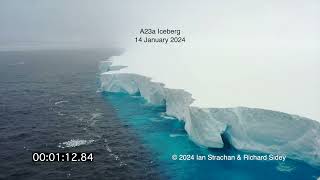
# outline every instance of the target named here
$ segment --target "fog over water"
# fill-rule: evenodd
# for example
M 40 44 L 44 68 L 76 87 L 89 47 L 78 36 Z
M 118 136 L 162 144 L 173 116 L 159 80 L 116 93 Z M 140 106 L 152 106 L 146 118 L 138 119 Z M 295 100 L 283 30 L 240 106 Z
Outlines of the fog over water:
M 316 0 L 298 1 L 256 1 L 252 0 L 234 1 L 211 1 L 207 0 L 195 1 L 149 1 L 145 0 L 137 1 L 122 0 L 94 1 L 75 0 L 65 1 L 32 0 L 28 1 L 6 0 L 0 2 L 0 49 L 20 48 L 95 47 L 122 47 L 127 49 L 126 53 L 115 63 L 130 66 L 126 71 L 147 75 L 165 83 L 170 87 L 186 89 L 191 92 L 196 100 L 193 105 L 207 107 L 223 107 L 244 106 L 271 109 L 305 116 L 316 120 L 320 120 L 320 23 L 320 2 Z M 133 38 L 140 36 L 139 32 L 141 28 L 179 29 L 186 39 L 185 43 L 170 44 L 154 43 L 136 43 Z

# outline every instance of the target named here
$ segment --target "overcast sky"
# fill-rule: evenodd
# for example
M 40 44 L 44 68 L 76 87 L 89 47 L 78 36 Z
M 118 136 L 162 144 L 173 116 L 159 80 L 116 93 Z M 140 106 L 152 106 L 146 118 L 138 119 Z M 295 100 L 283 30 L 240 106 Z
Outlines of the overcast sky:
M 159 1 L 152 1 L 142 0 L 138 1 L 124 0 L 96 0 L 92 1 L 88 0 L 27 0 L 23 1 L 19 0 L 0 0 L 0 47 L 23 47 L 34 46 L 38 47 L 55 46 L 63 46 L 97 47 L 104 46 L 124 46 L 133 39 L 133 33 L 138 32 L 139 28 L 150 28 L 150 26 L 143 26 L 147 24 L 155 26 L 159 26 L 162 24 L 171 25 L 178 22 L 177 26 L 181 23 L 177 21 L 179 14 L 186 16 L 186 9 L 189 5 L 180 0 L 172 2 L 167 0 Z
M 137 34 L 139 28 L 154 28 L 158 27 L 181 28 L 186 36 L 190 36 L 189 41 L 193 43 L 198 42 L 202 47 L 205 42 L 207 46 L 232 47 L 256 47 L 258 43 L 266 47 L 277 46 L 281 47 L 294 46 L 306 48 L 319 47 L 320 33 L 320 0 L 308 0 L 304 1 L 298 0 L 267 0 L 263 1 L 255 0 L 244 0 L 240 1 L 230 0 L 222 1 L 202 0 L 198 1 L 184 0 L 177 0 L 173 1 L 167 0 L 156 1 L 142 0 L 133 1 L 128 0 L 25 0 L 0 0 L 0 47 L 23 45 L 32 45 L 43 46 L 47 45 L 62 46 L 107 46 L 112 45 L 127 46 Z M 206 34 L 207 38 L 201 38 Z
M 28 0 L 24 1 L 16 0 L 0 0 L 0 47 L 31 46 L 79 46 L 83 47 L 98 46 L 108 46 L 118 41 L 121 29 L 121 23 L 127 23 L 123 20 L 125 15 L 119 18 L 119 14 L 124 14 L 123 8 L 119 8 L 119 3 L 117 4 L 110 1 L 98 0 L 94 1 L 84 0 Z

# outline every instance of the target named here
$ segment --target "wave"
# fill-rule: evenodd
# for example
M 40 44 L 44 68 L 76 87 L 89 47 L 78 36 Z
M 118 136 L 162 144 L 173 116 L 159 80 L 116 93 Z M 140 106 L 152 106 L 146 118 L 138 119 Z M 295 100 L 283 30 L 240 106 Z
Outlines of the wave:
M 63 100 L 62 101 L 58 101 L 54 103 L 54 105 L 58 105 L 62 103 L 67 103 L 69 101 Z
M 304 161 L 312 165 L 320 167 L 320 123 L 316 121 L 306 118 L 281 112 L 262 109 L 244 107 L 226 108 L 200 108 L 191 105 L 194 100 L 192 94 L 182 89 L 174 89 L 166 88 L 163 83 L 153 82 L 151 78 L 137 74 L 129 73 L 121 73 L 121 71 L 109 71 L 112 66 L 112 60 L 102 61 L 100 66 L 101 76 L 100 74 L 101 90 L 108 92 L 121 92 L 133 95 L 140 94 L 149 104 L 160 106 L 165 106 L 165 114 L 185 122 L 185 129 L 192 141 L 201 146 L 213 148 L 220 148 L 224 147 L 222 136 L 234 147 L 239 150 L 284 155 L 290 158 Z

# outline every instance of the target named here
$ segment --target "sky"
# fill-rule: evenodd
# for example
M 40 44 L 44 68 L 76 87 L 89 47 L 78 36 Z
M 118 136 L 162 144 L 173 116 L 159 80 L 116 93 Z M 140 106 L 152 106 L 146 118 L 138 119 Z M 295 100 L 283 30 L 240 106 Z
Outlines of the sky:
M 26 1 L 16 0 L 0 0 L 0 49 L 56 48 L 77 47 L 118 47 L 125 48 L 126 52 L 118 63 L 124 65 L 129 65 L 128 71 L 147 75 L 158 81 L 164 82 L 170 87 L 186 89 L 192 93 L 196 99 L 194 105 L 208 107 L 226 107 L 243 106 L 264 108 L 296 114 L 320 120 L 320 0 L 227 0 L 223 1 L 213 0 L 201 0 L 197 1 L 187 0 L 135 0 L 30 0 Z M 138 33 L 142 28 L 180 29 L 186 39 L 186 43 L 170 44 L 144 44 L 134 42 L 134 38 L 142 35 Z
M 176 21 L 181 11 L 185 11 L 180 5 L 189 6 L 187 2 L 183 3 L 183 1 L 179 0 L 172 2 L 167 0 L 159 1 L 154 1 L 140 0 L 136 1 L 124 0 L 96 0 L 92 1 L 88 0 L 30 0 L 26 1 L 14 0 L 0 0 L 0 47 L 5 48 L 26 48 L 33 47 L 37 48 L 68 47 L 108 47 L 112 46 L 121 47 L 125 47 L 133 38 L 131 35 L 144 25 L 154 24 L 155 26 L 166 23 L 170 18 Z
M 123 10 L 118 3 L 100 0 L 95 1 L 83 0 L 30 0 L 26 1 L 14 0 L 0 0 L 0 47 L 8 47 L 12 48 L 19 47 L 34 47 L 38 48 L 45 47 L 92 47 L 109 46 L 113 45 L 119 41 L 121 34 L 121 23 L 126 23 L 117 14 Z M 114 9 L 115 5 L 118 8 Z
M 320 2 L 316 0 L 308 0 L 304 1 L 296 0 L 244 0 L 240 1 L 232 0 L 221 1 L 203 0 L 198 1 L 184 0 L 177 0 L 173 1 L 167 0 L 158 1 L 140 0 L 135 1 L 125 0 L 96 0 L 92 1 L 86 0 L 30 0 L 26 1 L 14 0 L 0 0 L 0 47 L 24 45 L 49 46 L 80 46 L 84 47 L 91 46 L 119 46 L 126 47 L 130 44 L 140 28 L 156 28 L 160 27 L 179 28 L 188 36 L 193 36 L 187 40 L 195 46 L 197 41 L 200 46 L 239 47 L 253 48 L 258 44 L 267 47 L 278 47 L 295 46 L 299 48 L 310 48 L 319 47 L 320 33 L 320 26 L 318 22 L 320 18 L 319 12 Z M 202 38 L 206 33 L 207 39 Z

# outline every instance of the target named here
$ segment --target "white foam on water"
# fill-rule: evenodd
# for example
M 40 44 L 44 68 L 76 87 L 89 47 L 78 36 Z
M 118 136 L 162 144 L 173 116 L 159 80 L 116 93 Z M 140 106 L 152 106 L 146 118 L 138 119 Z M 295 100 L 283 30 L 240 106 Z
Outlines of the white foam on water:
M 173 138 L 178 137 L 182 137 L 187 135 L 185 134 L 170 134 L 169 136 Z
M 177 119 L 175 117 L 164 115 L 166 114 L 161 114 L 161 117 L 167 119 L 171 119 L 172 120 Z
M 111 153 L 110 156 L 114 157 L 117 162 L 119 160 L 119 156 L 115 154 Z
M 104 114 L 100 113 L 92 113 L 91 116 L 92 117 L 88 120 L 91 121 L 97 118 L 102 116 Z
M 121 161 L 119 165 L 120 167 L 128 165 L 125 163 L 126 162 Z
M 103 91 L 100 89 L 101 88 L 97 89 L 96 93 L 101 93 Z
M 105 146 L 107 150 L 110 154 L 109 155 L 113 157 L 116 161 L 120 161 L 119 165 L 120 167 L 128 165 L 123 161 L 121 160 L 119 156 L 113 153 L 112 152 L 112 151 L 109 145 L 108 146 L 108 142 L 106 138 L 105 140 L 104 138 Z
M 63 149 L 64 148 L 70 148 L 86 145 L 88 145 L 94 142 L 94 140 L 85 140 L 74 139 L 61 143 L 59 143 L 58 147 Z
M 112 152 L 111 148 L 107 145 L 105 145 L 105 146 L 107 150 L 107 151 L 111 153 Z
M 60 113 L 62 112 L 58 112 L 56 113 L 60 116 L 64 116 L 66 114 Z
M 292 165 L 285 163 L 281 163 L 283 162 L 279 163 L 277 167 L 276 167 L 278 171 L 285 172 L 289 172 L 287 173 L 291 172 L 296 169 L 296 167 Z
M 103 114 L 101 113 L 93 113 L 92 112 L 91 117 L 88 121 L 88 122 L 90 126 L 94 126 L 97 121 L 97 118 L 101 117 Z
M 104 139 L 105 145 L 106 148 L 109 153 L 113 152 L 112 151 L 110 147 L 107 142 L 107 139 Z
M 133 95 L 132 98 L 141 98 L 141 96 Z
M 58 105 L 62 103 L 67 103 L 69 101 L 63 100 L 62 101 L 58 101 L 53 104 Z

